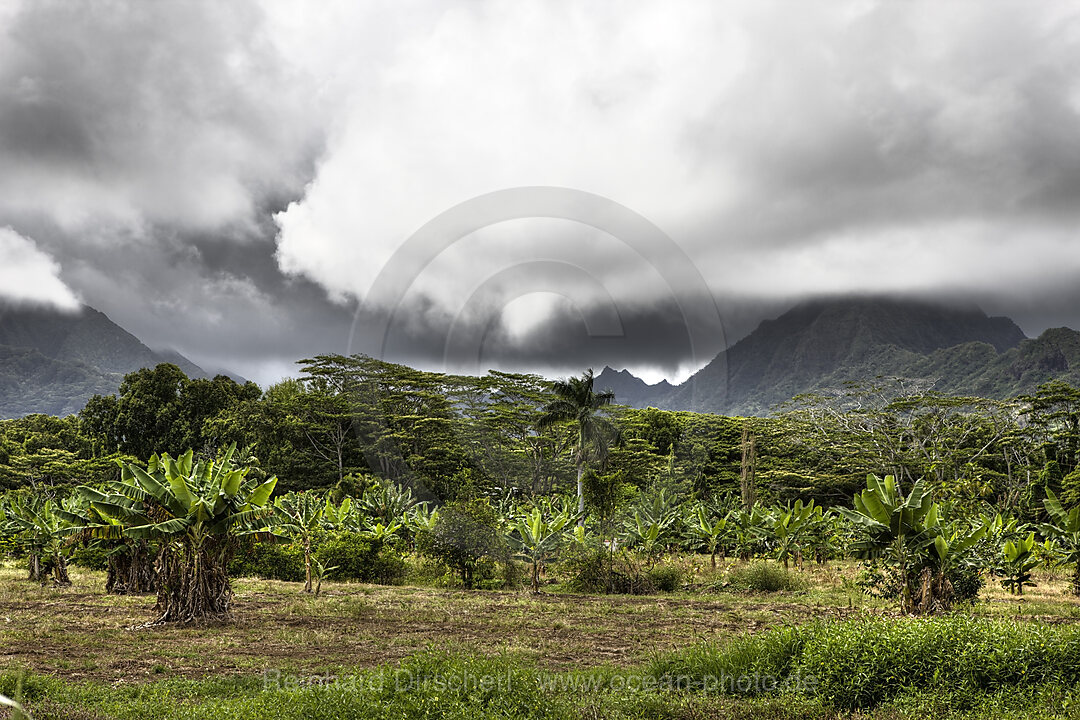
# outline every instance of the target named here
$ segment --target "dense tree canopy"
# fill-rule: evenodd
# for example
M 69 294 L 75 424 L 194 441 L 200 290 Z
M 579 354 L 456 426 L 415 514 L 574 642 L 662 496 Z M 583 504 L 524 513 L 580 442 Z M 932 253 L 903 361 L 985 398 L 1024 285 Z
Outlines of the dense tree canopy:
M 264 389 L 223 377 L 190 380 L 175 366 L 166 364 L 127 375 L 115 396 L 94 396 L 79 414 L 62 418 L 38 415 L 0 422 L 0 488 L 41 488 L 103 483 L 117 478 L 117 462 L 145 461 L 156 452 L 193 453 L 209 460 L 232 442 L 255 477 L 278 476 L 278 492 L 348 486 L 348 478 L 367 476 L 410 488 L 420 500 L 443 502 L 476 497 L 533 496 L 574 490 L 581 460 L 600 473 L 618 473 L 627 487 L 642 491 L 657 484 L 703 499 L 740 497 L 740 477 L 750 468 L 756 495 L 765 502 L 811 500 L 825 507 L 846 504 L 869 472 L 893 474 L 904 488 L 923 478 L 939 499 L 968 505 L 1016 509 L 1026 520 L 1045 521 L 1043 501 L 1052 491 L 1070 505 L 1080 500 L 1080 391 L 1062 383 L 1047 383 L 1035 393 L 1009 402 L 940 395 L 921 385 L 893 380 L 797 400 L 786 413 L 766 418 L 740 418 L 609 405 L 603 388 L 591 388 L 585 375 L 556 385 L 538 376 L 498 372 L 477 377 L 425 372 L 363 356 L 327 355 L 301 361 L 301 375 Z M 596 437 L 569 408 L 577 386 L 585 390 L 586 423 L 606 430 Z M 744 453 L 748 436 L 755 452 Z

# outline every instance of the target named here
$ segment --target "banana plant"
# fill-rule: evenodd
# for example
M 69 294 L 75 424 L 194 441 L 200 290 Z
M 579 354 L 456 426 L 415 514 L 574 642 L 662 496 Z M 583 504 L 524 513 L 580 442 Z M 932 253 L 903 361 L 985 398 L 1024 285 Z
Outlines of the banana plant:
M 362 537 L 372 542 L 381 545 L 388 544 L 392 544 L 399 541 L 399 532 L 403 527 L 403 523 L 396 520 L 388 524 L 380 522 L 368 526 L 360 533 Z
M 70 544 L 65 542 L 67 522 L 58 511 L 59 505 L 50 499 L 42 500 L 17 496 L 10 501 L 6 515 L 17 539 L 27 551 L 29 558 L 29 579 L 45 584 L 50 573 L 54 584 L 59 587 L 71 585 L 67 569 L 67 554 Z
M 805 506 L 801 500 L 797 500 L 793 507 L 783 508 L 765 514 L 763 524 L 755 530 L 771 540 L 776 550 L 776 559 L 782 561 L 785 569 L 788 569 L 790 560 L 793 556 L 801 563 L 801 541 L 803 536 L 813 525 L 822 521 L 822 509 L 811 501 Z
M 273 509 L 269 500 L 277 481 L 276 476 L 260 483 L 247 477 L 248 469 L 233 466 L 234 443 L 218 460 L 194 463 L 191 450 L 175 459 L 166 454 L 152 456 L 145 469 L 134 463 L 123 464 L 121 482 L 112 488 L 117 492 L 91 504 L 97 512 L 120 522 L 124 537 L 159 541 L 163 547 L 158 559 L 158 622 L 192 622 L 207 617 L 227 615 L 233 592 L 225 569 L 239 537 L 249 535 L 262 539 L 277 539 L 272 527 Z
M 987 525 L 983 524 L 967 525 L 963 523 L 957 523 L 954 527 L 945 529 L 943 522 L 937 527 L 941 528 L 934 538 L 933 546 L 939 574 L 943 574 L 955 567 L 978 564 L 973 551 L 980 541 L 987 536 L 989 529 Z
M 409 532 L 409 539 L 410 547 L 415 543 L 415 539 L 420 533 L 433 531 L 439 519 L 439 512 L 437 508 L 430 508 L 427 502 L 421 502 L 410 508 L 404 515 L 404 523 Z
M 313 535 L 323 526 L 327 506 L 332 506 L 328 498 L 324 499 L 310 492 L 299 492 L 277 497 L 273 505 L 276 525 L 278 532 L 302 544 L 305 564 L 305 581 L 304 592 L 311 593 L 313 577 L 312 572 L 312 545 Z
M 764 512 L 759 505 L 749 510 L 740 509 L 731 511 L 726 518 L 726 523 L 732 534 L 736 552 L 739 560 L 746 561 L 753 557 L 762 546 L 764 536 L 760 529 L 764 522 Z
M 710 568 L 715 571 L 716 567 L 716 555 L 722 548 L 721 542 L 726 532 L 727 526 L 727 518 L 711 517 L 704 504 L 698 504 L 694 509 L 689 517 L 684 521 L 688 543 L 691 549 L 703 548 L 710 553 Z
M 88 545 L 95 545 L 106 552 L 107 562 L 106 592 L 112 594 L 139 594 L 153 592 L 156 588 L 156 571 L 154 563 L 158 548 L 146 539 L 131 539 L 123 536 L 123 526 L 114 518 L 105 516 L 93 507 L 93 503 L 106 499 L 106 494 L 94 488 L 80 485 L 72 495 L 65 499 L 57 512 L 65 521 L 68 527 L 61 531 L 75 541 Z
M 572 515 L 564 513 L 548 520 L 540 507 L 534 507 L 530 512 L 514 518 L 511 524 L 508 539 L 517 556 L 531 563 L 531 588 L 533 593 L 539 593 L 539 576 L 541 568 L 554 555 L 562 541 L 565 528 L 576 518 L 576 514 Z
M 339 568 L 337 565 L 326 567 L 321 561 L 315 560 L 315 573 L 317 580 L 317 582 L 314 593 L 315 597 L 319 597 L 321 593 L 321 587 L 322 583 L 328 574 Z
M 665 488 L 660 488 L 657 492 L 653 493 L 636 507 L 634 511 L 634 522 L 628 525 L 630 532 L 630 539 L 635 542 L 642 542 L 645 537 L 636 529 L 655 527 L 658 531 L 657 537 L 651 542 L 650 549 L 653 545 L 663 547 L 672 536 L 677 537 L 682 518 L 678 503 L 670 496 Z
M 410 508 L 417 504 L 411 489 L 402 487 L 390 481 L 378 480 L 373 485 L 366 489 L 362 496 L 355 501 L 355 506 L 359 512 L 374 521 L 388 524 L 396 520 L 403 518 Z
M 906 498 L 900 493 L 894 477 L 890 475 L 883 479 L 871 474 L 867 478 L 867 489 L 854 496 L 854 508 L 838 508 L 839 512 L 857 529 L 858 537 L 852 545 L 852 554 L 865 559 L 885 559 L 899 570 L 901 586 L 901 611 L 910 614 L 918 609 L 914 603 L 911 570 L 917 567 L 940 532 L 940 507 L 931 500 L 931 491 L 922 480 L 916 482 Z
M 1040 560 L 1035 554 L 1036 543 L 1035 534 L 1032 530 L 1027 537 L 1016 542 L 1007 539 L 1002 549 L 1003 562 L 999 569 L 999 574 L 1003 575 L 1002 586 L 1012 594 L 1023 595 L 1024 587 L 1031 587 L 1035 585 L 1031 580 L 1031 571 L 1039 564 Z
M 1008 540 L 1016 541 L 1023 539 L 1029 528 L 1028 523 L 1022 523 L 1017 517 L 999 512 L 992 516 L 983 515 L 982 520 L 987 529 L 987 538 L 997 544 L 1001 544 Z
M 635 510 L 632 519 L 627 521 L 624 525 L 625 530 L 624 537 L 626 546 L 634 548 L 648 559 L 651 566 L 656 563 L 660 554 L 664 551 L 666 539 L 670 527 L 675 521 L 669 516 L 663 516 L 659 520 L 649 516 L 643 516 L 640 510 Z
M 323 510 L 323 517 L 325 524 L 329 527 L 355 530 L 359 528 L 359 514 L 350 497 L 344 497 L 339 504 L 334 504 L 330 496 L 328 494 Z
M 1074 564 L 1072 587 L 1074 595 L 1080 596 L 1080 505 L 1074 507 L 1070 510 L 1066 510 L 1054 492 L 1048 488 L 1043 503 L 1049 517 L 1047 522 L 1040 524 L 1039 530 L 1043 537 L 1056 543 L 1061 564 Z

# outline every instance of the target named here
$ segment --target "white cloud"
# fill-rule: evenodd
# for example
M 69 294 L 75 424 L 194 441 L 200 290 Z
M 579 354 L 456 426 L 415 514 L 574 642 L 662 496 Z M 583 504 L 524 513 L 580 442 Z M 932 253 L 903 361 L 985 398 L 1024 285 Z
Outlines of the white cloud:
M 262 23 L 262 10 L 255 3 L 199 1 L 181 3 L 115 3 L 104 6 L 83 3 L 27 2 L 0 16 L 0 164 L 0 217 L 29 221 L 44 218 L 78 239 L 88 230 L 114 238 L 122 236 L 154 242 L 156 227 L 216 231 L 232 226 L 251 228 L 267 195 L 292 194 L 304 185 L 318 138 L 320 107 L 305 76 L 281 63 Z
M 560 185 L 605 195 L 651 218 L 684 247 L 717 292 L 732 290 L 769 297 L 877 288 L 935 292 L 1014 279 L 1016 238 L 1032 245 L 1031 256 L 1071 257 L 1058 237 L 1077 220 L 1075 204 L 1064 201 L 1080 190 L 1080 126 L 1070 68 L 1080 62 L 1080 39 L 1064 30 L 1077 8 L 1051 1 L 1038 12 L 1028 3 L 800 3 L 628 2 L 589 4 L 528 0 L 510 3 L 410 4 L 411 24 L 383 8 L 322 23 L 324 46 L 342 34 L 379 35 L 378 51 L 338 48 L 330 59 L 292 49 L 311 67 L 344 68 L 332 87 L 341 100 L 328 149 L 303 197 L 278 214 L 278 262 L 283 271 L 313 278 L 335 297 L 363 296 L 394 251 L 418 227 L 449 207 L 483 193 L 521 185 Z M 485 278 L 530 254 L 578 263 L 627 298 L 647 301 L 669 292 L 661 283 L 641 282 L 651 269 L 613 249 L 606 269 L 593 250 L 611 242 L 578 229 L 528 245 L 528 223 L 508 222 L 472 236 L 418 277 L 413 289 L 448 310 Z M 1066 278 L 1075 262 L 1042 263 L 1043 272 Z M 990 246 L 1006 226 L 1014 239 L 1003 247 Z M 963 271 L 974 259 L 979 280 Z
M 74 311 L 80 307 L 79 299 L 60 277 L 60 266 L 47 254 L 41 251 L 31 239 L 23 237 L 9 227 L 0 227 L 0 300 L 21 304 L 25 303 L 54 306 L 60 309 Z

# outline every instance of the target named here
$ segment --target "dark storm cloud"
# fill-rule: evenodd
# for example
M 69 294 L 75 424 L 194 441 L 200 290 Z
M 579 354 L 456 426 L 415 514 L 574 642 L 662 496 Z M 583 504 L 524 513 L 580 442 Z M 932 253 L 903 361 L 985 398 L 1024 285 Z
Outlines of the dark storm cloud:
M 610 363 L 680 377 L 802 296 L 854 291 L 972 299 L 991 312 L 1014 316 L 1028 334 L 1077 321 L 1080 195 L 1080 9 L 1070 2 L 781 2 L 573 3 L 547 0 L 336 4 L 312 9 L 286 2 L 71 2 L 22 0 L 0 6 L 0 219 L 10 277 L 38 277 L 42 282 L 7 283 L 0 296 L 70 304 L 74 296 L 104 311 L 153 347 L 175 347 L 195 360 L 267 381 L 290 371 L 295 358 L 350 349 L 436 369 L 545 368 L 562 373 Z M 491 191 L 527 185 L 574 187 L 618 202 L 667 232 L 714 297 L 690 301 L 690 315 L 718 309 L 723 332 L 691 349 L 686 325 L 666 263 L 598 224 L 526 220 L 492 223 L 418 264 L 387 346 L 382 343 L 384 308 L 370 288 L 407 237 L 452 206 Z M 530 262 L 565 268 L 544 287 L 505 274 Z M 602 337 L 588 328 L 610 306 L 617 308 L 622 333 Z
M 320 102 L 308 77 L 285 64 L 268 33 L 262 8 L 253 3 L 45 2 L 16 2 L 0 20 L 0 219 L 60 263 L 62 279 L 88 304 L 101 309 L 153 347 L 175 347 L 199 361 L 258 375 L 261 365 L 294 359 L 340 335 L 341 311 L 310 283 L 283 278 L 274 261 L 272 213 L 298 194 L 311 175 L 322 144 Z
M 589 366 L 598 370 L 615 362 L 653 381 L 664 377 L 681 379 L 710 360 L 727 345 L 747 335 L 764 317 L 774 317 L 787 308 L 791 300 L 758 301 L 710 296 L 692 298 L 688 305 L 669 298 L 648 304 L 615 303 L 601 310 L 578 306 L 560 297 L 524 332 L 515 331 L 512 318 L 494 309 L 469 319 L 465 327 L 455 326 L 455 318 L 432 312 L 430 300 L 409 300 L 390 321 L 386 313 L 358 312 L 357 331 L 351 350 L 436 371 L 481 374 L 492 368 L 539 372 L 554 376 L 576 373 Z M 609 308 L 617 320 L 614 328 L 604 321 Z

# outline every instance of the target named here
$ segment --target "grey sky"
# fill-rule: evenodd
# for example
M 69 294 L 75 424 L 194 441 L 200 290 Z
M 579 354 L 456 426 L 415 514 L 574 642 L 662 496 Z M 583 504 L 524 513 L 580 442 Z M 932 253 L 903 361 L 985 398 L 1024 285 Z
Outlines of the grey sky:
M 230 368 L 264 382 L 280 377 L 297 357 L 355 349 L 437 369 L 445 365 L 447 327 L 472 328 L 479 364 L 562 372 L 609 364 L 677 378 L 796 299 L 812 294 L 874 290 L 973 299 L 993 314 L 1009 314 L 1032 336 L 1053 325 L 1080 325 L 1080 2 L 1024 2 L 574 2 L 554 0 L 297 4 L 292 2 L 76 2 L 10 0 L 0 3 L 0 297 L 69 305 L 77 298 L 105 312 L 152 346 L 176 348 L 203 365 Z M 409 288 L 387 345 L 380 330 L 385 311 L 368 292 L 392 255 L 418 228 L 460 202 L 504 188 L 538 185 L 574 188 L 610 199 L 651 220 L 681 247 L 714 296 L 682 309 L 662 269 L 604 230 L 553 218 L 506 221 L 470 233 L 402 281 Z M 521 295 L 506 270 L 538 261 L 580 269 L 550 278 L 550 293 Z M 688 348 L 684 313 L 707 315 L 715 305 L 724 326 L 710 347 Z M 614 306 L 624 326 L 622 337 L 588 337 L 584 324 L 592 306 Z

